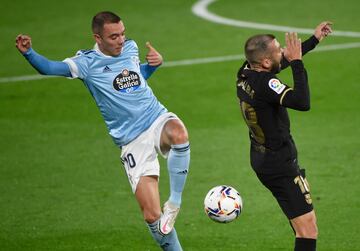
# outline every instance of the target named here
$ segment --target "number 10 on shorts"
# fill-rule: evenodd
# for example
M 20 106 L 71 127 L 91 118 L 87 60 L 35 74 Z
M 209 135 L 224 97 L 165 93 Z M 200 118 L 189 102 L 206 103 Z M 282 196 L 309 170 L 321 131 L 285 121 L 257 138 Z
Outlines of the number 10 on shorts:
M 130 153 L 127 154 L 127 155 L 122 158 L 122 161 L 125 166 L 130 168 L 134 168 L 136 166 L 136 162 L 132 154 Z

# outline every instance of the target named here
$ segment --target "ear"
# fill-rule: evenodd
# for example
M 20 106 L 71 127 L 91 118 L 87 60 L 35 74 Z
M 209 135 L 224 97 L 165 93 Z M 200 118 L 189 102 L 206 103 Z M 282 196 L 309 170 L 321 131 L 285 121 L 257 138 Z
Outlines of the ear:
M 261 63 L 263 68 L 268 69 L 270 69 L 272 65 L 272 61 L 268 58 L 264 58 Z
M 102 40 L 100 35 L 98 34 L 93 34 L 93 36 L 97 44 L 101 44 Z

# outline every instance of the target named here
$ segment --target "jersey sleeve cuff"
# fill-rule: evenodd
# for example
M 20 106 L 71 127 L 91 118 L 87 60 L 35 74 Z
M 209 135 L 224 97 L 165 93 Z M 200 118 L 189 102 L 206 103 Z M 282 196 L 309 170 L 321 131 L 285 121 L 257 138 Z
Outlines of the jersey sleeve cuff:
M 289 87 L 290 88 L 285 89 L 285 91 L 283 91 L 283 92 L 280 99 L 280 105 L 283 105 L 283 100 L 287 92 L 294 90 L 293 89 Z
M 66 59 L 62 61 L 64 62 L 69 66 L 70 70 L 72 76 L 68 78 L 74 79 L 75 78 L 80 78 L 79 73 L 78 67 L 77 66 L 75 62 L 70 58 L 66 58 Z
M 25 57 L 28 57 L 33 51 L 34 50 L 30 47 L 26 52 L 25 52 L 21 54 Z

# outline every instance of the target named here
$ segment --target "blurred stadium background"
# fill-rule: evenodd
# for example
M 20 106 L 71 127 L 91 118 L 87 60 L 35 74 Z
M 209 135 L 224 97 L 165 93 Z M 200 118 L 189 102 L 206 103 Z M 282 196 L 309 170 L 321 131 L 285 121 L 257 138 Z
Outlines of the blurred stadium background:
M 239 112 L 235 88 L 236 71 L 242 62 L 243 46 L 248 37 L 257 33 L 274 33 L 283 44 L 284 32 L 235 27 L 211 22 L 194 15 L 191 10 L 196 0 L 148 1 L 142 0 L 104 1 L 64 0 L 59 2 L 14 0 L 2 2 L 0 21 L 1 40 L 0 85 L 0 250 L 158 250 L 146 227 L 119 160 L 119 151 L 113 144 L 95 104 L 81 81 L 62 78 L 49 78 L 30 80 L 20 80 L 13 77 L 37 75 L 14 47 L 15 36 L 20 33 L 31 34 L 35 50 L 53 60 L 62 60 L 75 54 L 78 49 L 91 48 L 94 43 L 91 35 L 90 22 L 93 15 L 102 10 L 112 10 L 122 17 L 127 29 L 127 36 L 137 41 L 143 60 L 146 52 L 145 42 L 150 41 L 162 54 L 166 62 L 150 79 L 149 83 L 160 101 L 183 119 L 189 130 L 192 148 L 191 168 L 183 200 L 183 206 L 176 225 L 184 250 L 292 250 L 293 233 L 272 196 L 258 181 L 249 164 L 249 142 L 246 129 Z M 360 250 L 360 242 L 358 236 L 360 205 L 359 187 L 360 139 L 359 93 L 360 48 L 355 44 L 354 48 L 319 51 L 305 56 L 304 60 L 311 86 L 312 106 L 310 113 L 290 112 L 293 136 L 298 145 L 300 164 L 306 168 L 318 217 L 319 234 L 318 251 Z M 208 6 L 210 12 L 230 19 L 313 29 L 323 20 L 334 21 L 333 30 L 360 32 L 360 2 L 355 0 L 254 1 L 218 0 Z M 221 184 L 228 184 L 239 190 L 244 200 L 244 211 L 238 220 L 230 224 L 217 224 L 209 220 L 203 212 L 203 200 L 209 188 Z M 352 44 L 360 42 L 360 36 L 330 36 L 320 46 Z M 162 203 L 168 197 L 168 174 L 163 160 L 160 183 Z M 178 61 L 230 56 L 236 59 L 178 65 Z M 287 83 L 292 83 L 291 70 L 286 70 L 278 76 Z M 302 41 L 310 35 L 301 34 Z

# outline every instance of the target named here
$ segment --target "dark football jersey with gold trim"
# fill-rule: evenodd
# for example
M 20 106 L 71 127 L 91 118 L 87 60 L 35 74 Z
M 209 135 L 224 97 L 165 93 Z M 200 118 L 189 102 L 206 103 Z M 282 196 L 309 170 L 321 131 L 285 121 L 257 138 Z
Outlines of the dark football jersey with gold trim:
M 257 72 L 249 69 L 245 67 L 240 76 L 237 82 L 237 94 L 239 99 L 241 112 L 250 132 L 250 139 L 256 143 L 261 145 L 269 149 L 275 150 L 282 146 L 284 141 L 288 139 L 290 135 L 290 124 L 288 114 L 286 108 L 279 103 L 282 96 L 290 87 L 284 84 L 273 74 L 269 72 Z
M 293 87 L 287 85 L 277 78 L 275 74 L 271 72 L 259 72 L 251 69 L 246 61 L 238 72 L 237 89 L 237 95 L 239 99 L 240 108 L 245 122 L 248 126 L 251 143 L 251 150 L 260 154 L 251 154 L 253 169 L 272 168 L 278 168 L 275 166 L 286 166 L 291 159 L 296 159 L 297 155 L 296 148 L 290 133 L 290 123 L 287 108 L 298 110 L 305 111 L 310 109 L 310 98 L 307 74 L 302 61 L 300 60 L 295 60 L 289 63 L 284 58 L 281 63 L 281 68 L 283 69 L 290 65 L 293 73 L 293 78 L 294 82 Z M 316 38 L 313 36 L 302 44 L 302 53 L 303 55 L 315 47 L 318 42 Z

